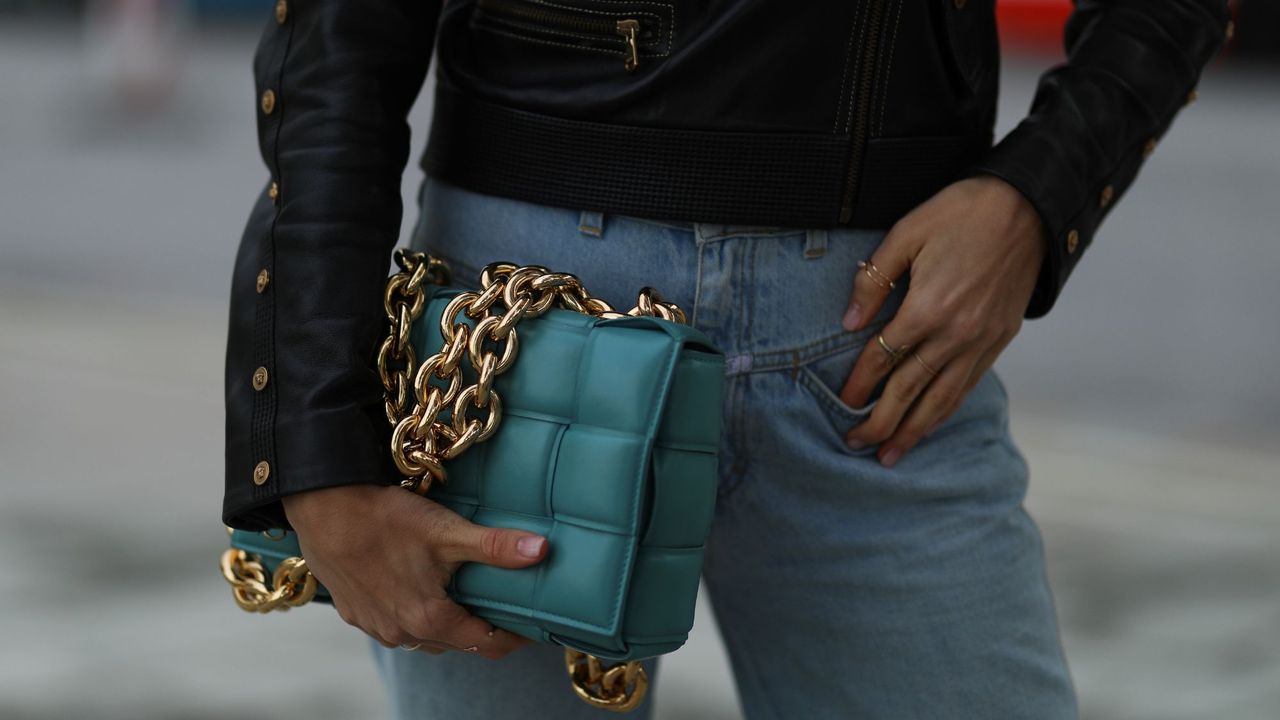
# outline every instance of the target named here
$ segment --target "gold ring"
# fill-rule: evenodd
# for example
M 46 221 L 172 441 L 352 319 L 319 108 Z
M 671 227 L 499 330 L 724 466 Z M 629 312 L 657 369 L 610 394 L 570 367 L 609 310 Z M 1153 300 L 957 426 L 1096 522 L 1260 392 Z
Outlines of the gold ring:
M 889 359 L 888 361 L 891 368 L 896 366 L 911 351 L 911 346 L 907 344 L 897 348 L 891 347 L 884 338 L 882 334 L 877 335 L 877 341 L 882 350 L 888 355 Z
M 912 353 L 912 355 L 919 364 L 931 375 L 935 377 L 938 375 L 938 371 L 934 369 L 917 353 Z
M 858 267 L 863 270 L 872 281 L 882 288 L 892 290 L 896 288 L 895 282 L 891 280 L 870 261 L 858 261 Z
M 418 650 L 423 646 L 420 644 L 403 644 L 399 646 L 399 648 L 406 651 L 416 651 Z

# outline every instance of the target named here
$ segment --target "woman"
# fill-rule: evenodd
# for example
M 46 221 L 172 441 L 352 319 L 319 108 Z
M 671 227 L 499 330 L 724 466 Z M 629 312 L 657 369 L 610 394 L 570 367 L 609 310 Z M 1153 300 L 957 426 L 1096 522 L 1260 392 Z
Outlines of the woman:
M 371 362 L 382 328 L 381 290 L 400 219 L 399 182 L 409 144 L 404 118 L 422 83 L 437 36 L 438 88 L 415 246 L 446 257 L 464 282 L 495 258 L 544 265 L 581 276 L 592 292 L 622 307 L 640 285 L 655 284 L 726 352 L 728 370 L 719 501 L 704 572 L 748 718 L 1070 718 L 1076 705 L 1058 638 L 1037 529 L 1022 508 L 1027 470 L 1008 434 L 1005 393 L 990 368 L 1025 318 L 1046 314 L 1098 225 L 1193 91 L 1200 70 L 1230 31 L 1223 0 L 1080 1 L 1066 32 L 1069 62 L 1045 75 L 1028 120 L 992 148 L 998 62 L 992 0 L 846 1 L 481 0 L 463 2 L 279 0 L 256 56 L 260 145 L 271 177 L 245 231 L 234 274 L 227 366 L 227 469 L 224 521 L 248 529 L 293 526 L 315 575 L 330 589 L 340 615 L 384 646 L 377 655 L 398 717 L 580 717 L 594 712 L 565 692 L 559 652 L 494 629 L 448 600 L 443 588 L 460 562 L 529 567 L 549 552 L 545 537 L 477 526 L 394 485 L 379 383 Z

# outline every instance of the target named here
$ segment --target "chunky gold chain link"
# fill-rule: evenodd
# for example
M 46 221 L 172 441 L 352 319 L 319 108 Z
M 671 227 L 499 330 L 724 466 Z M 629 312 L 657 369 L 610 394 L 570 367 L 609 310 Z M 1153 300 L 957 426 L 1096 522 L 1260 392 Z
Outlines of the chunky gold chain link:
M 435 482 L 446 482 L 444 463 L 493 435 L 502 419 L 502 404 L 493 381 L 513 366 L 519 347 L 515 328 L 521 319 L 538 317 L 554 306 L 601 318 L 651 315 L 682 324 L 687 320 L 682 310 L 647 287 L 640 290 L 636 306 L 623 314 L 603 300 L 590 295 L 575 275 L 551 272 L 545 267 L 494 263 L 482 270 L 480 291 L 459 293 L 449 302 L 440 320 L 442 348 L 419 365 L 410 338 L 412 326 L 426 308 L 425 283 L 448 285 L 449 271 L 444 261 L 423 253 L 399 249 L 394 256 L 400 270 L 387 281 L 383 301 L 390 332 L 377 351 L 377 368 L 384 390 L 384 410 L 392 428 L 392 458 L 403 477 L 402 486 L 424 496 Z M 232 585 L 237 604 L 245 610 L 263 613 L 305 604 L 313 598 L 318 584 L 301 557 L 283 560 L 268 584 L 263 565 L 242 550 L 231 549 L 222 554 L 223 577 Z M 594 656 L 566 648 L 564 661 L 576 695 L 595 707 L 626 713 L 639 705 L 647 691 L 648 677 L 638 660 L 606 666 Z M 464 384 L 463 360 L 477 373 L 476 383 Z
M 566 668 L 576 695 L 585 702 L 595 707 L 616 712 L 628 712 L 638 707 L 646 695 L 648 687 L 647 673 L 639 661 L 632 661 L 606 666 L 598 657 L 567 648 L 564 653 Z
M 263 565 L 243 550 L 232 548 L 222 554 L 220 565 L 224 579 L 232 586 L 234 598 L 238 606 L 247 611 L 265 613 L 275 610 L 283 611 L 311 602 L 317 591 L 318 584 L 302 558 L 286 558 L 277 568 L 269 582 Z

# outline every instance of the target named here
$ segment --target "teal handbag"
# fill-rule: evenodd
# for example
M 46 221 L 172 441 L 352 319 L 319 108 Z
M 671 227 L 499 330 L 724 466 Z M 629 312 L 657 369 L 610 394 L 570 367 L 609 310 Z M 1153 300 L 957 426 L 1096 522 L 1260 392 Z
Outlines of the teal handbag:
M 385 303 L 392 331 L 378 354 L 389 418 L 395 426 L 391 452 L 405 478 L 403 484 L 480 525 L 528 530 L 548 537 L 550 551 L 544 561 L 527 569 L 507 569 L 469 562 L 457 569 L 447 590 L 456 601 L 496 626 L 539 642 L 564 645 L 575 691 L 590 703 L 612 709 L 631 709 L 643 695 L 643 672 L 635 662 L 606 669 L 595 658 L 629 662 L 674 651 L 687 640 L 715 498 L 724 367 L 723 354 L 700 332 L 678 322 L 684 315 L 646 290 L 632 315 L 622 315 L 587 293 L 573 276 L 497 263 L 484 270 L 478 293 L 448 289 L 429 283 L 442 275 L 438 260 L 400 250 L 395 257 L 403 270 L 389 280 Z M 254 533 L 236 530 L 222 568 L 242 608 L 263 612 L 329 596 L 305 568 L 295 536 L 289 532 Z

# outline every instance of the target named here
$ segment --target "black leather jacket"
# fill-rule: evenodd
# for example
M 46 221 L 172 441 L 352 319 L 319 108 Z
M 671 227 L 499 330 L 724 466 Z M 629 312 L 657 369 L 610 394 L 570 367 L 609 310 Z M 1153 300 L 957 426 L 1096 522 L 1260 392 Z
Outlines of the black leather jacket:
M 400 180 L 410 144 L 405 117 L 423 82 L 437 37 L 439 94 L 424 167 L 434 176 L 486 193 L 556 205 L 667 219 L 792 227 L 886 227 L 946 184 L 968 174 L 989 173 L 1007 180 L 1036 206 L 1044 223 L 1048 253 L 1028 317 L 1046 313 L 1110 207 L 1123 193 L 1181 106 L 1192 96 L 1200 72 L 1231 27 L 1225 0 L 1078 0 L 1065 37 L 1069 61 L 1044 75 L 1028 119 L 992 148 L 999 76 L 993 0 L 447 0 L 343 0 L 278 0 L 255 58 L 260 146 L 270 177 L 248 221 L 234 270 L 226 370 L 226 488 L 223 515 L 228 524 L 253 530 L 284 524 L 280 496 L 334 485 L 395 482 L 378 378 L 371 363 L 385 325 L 381 292 L 401 220 Z

